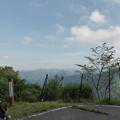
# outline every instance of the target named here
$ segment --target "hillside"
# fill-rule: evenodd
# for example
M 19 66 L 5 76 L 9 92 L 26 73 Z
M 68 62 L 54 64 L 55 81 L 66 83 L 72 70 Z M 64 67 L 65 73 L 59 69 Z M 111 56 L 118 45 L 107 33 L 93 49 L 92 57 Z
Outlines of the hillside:
M 54 77 L 55 75 L 64 76 L 63 84 L 67 84 L 71 82 L 74 83 L 79 83 L 80 81 L 80 75 L 75 73 L 75 72 L 71 70 L 67 70 L 53 69 L 36 69 L 38 70 L 28 71 L 19 71 L 19 75 L 29 83 L 37 83 L 41 85 L 44 83 L 45 77 L 47 73 L 48 75 L 48 79 L 50 79 Z

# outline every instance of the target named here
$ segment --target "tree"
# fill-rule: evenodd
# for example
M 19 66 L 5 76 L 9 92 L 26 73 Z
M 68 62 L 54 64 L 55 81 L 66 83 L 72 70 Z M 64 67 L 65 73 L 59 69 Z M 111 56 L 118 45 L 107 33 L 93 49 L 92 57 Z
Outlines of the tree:
M 76 65 L 80 67 L 85 71 L 86 75 L 86 79 L 92 83 L 96 91 L 96 93 L 99 100 L 100 98 L 100 91 L 102 86 L 101 85 L 102 78 L 105 71 L 109 71 L 109 83 L 108 81 L 109 93 L 110 91 L 111 82 L 110 73 L 110 68 L 112 71 L 112 68 L 114 68 L 119 64 L 116 64 L 120 62 L 120 59 L 119 58 L 115 59 L 114 57 L 116 50 L 115 52 L 114 46 L 109 47 L 106 43 L 104 43 L 100 46 L 98 46 L 94 48 L 91 48 L 92 52 L 93 52 L 93 56 L 92 57 L 86 56 L 88 57 L 84 57 L 89 61 L 89 65 L 84 64 L 86 65 L 76 64 Z M 110 92 L 109 95 L 110 97 Z
M 83 75 L 84 71 L 83 72 L 79 71 L 75 71 L 75 72 L 80 74 L 81 77 L 80 82 L 80 84 L 79 95 L 80 99 L 82 95 L 82 89 L 83 85 L 84 73 Z
M 13 79 L 14 83 L 13 81 L 14 87 L 14 95 L 15 101 L 26 101 L 30 102 L 39 101 L 40 93 L 41 89 L 40 85 L 36 84 L 30 84 L 26 83 L 26 81 L 20 77 L 18 72 L 17 71 L 13 71 L 15 70 L 11 67 L 7 66 L 3 67 L 0 67 L 0 100 L 4 101 L 8 101 L 9 100 L 8 91 L 8 79 Z
M 8 91 L 8 79 L 14 79 L 14 86 L 19 82 L 17 81 L 21 81 L 21 77 L 20 79 L 18 72 L 14 71 L 12 67 L 6 66 L 4 67 L 0 67 L 0 100 L 4 101 L 8 101 L 9 100 Z M 16 87 L 15 89 L 15 93 L 14 91 L 15 95 L 17 94 L 16 91 Z
M 34 83 L 36 84 L 32 84 L 26 83 L 28 84 L 24 84 L 24 88 L 20 90 L 20 95 L 21 97 L 17 100 L 21 101 L 34 102 L 38 102 L 39 101 L 41 88 L 38 84 Z M 21 98 L 21 99 L 20 100 L 20 98 Z
M 59 98 L 60 98 L 60 97 L 62 93 L 62 85 L 63 77 L 59 77 L 58 75 L 55 75 L 54 78 L 50 79 L 48 82 L 48 83 L 45 88 L 44 93 L 44 99 L 47 100 L 51 100 L 49 101 L 56 100 Z
M 93 91 L 92 87 L 88 84 L 84 83 L 82 85 L 82 90 L 81 87 L 79 84 L 72 83 L 70 83 L 68 84 L 64 86 L 63 85 L 62 94 L 63 99 L 67 102 L 70 102 L 72 100 L 77 101 L 75 100 L 79 101 L 77 100 L 88 99 L 92 99 L 93 97 Z

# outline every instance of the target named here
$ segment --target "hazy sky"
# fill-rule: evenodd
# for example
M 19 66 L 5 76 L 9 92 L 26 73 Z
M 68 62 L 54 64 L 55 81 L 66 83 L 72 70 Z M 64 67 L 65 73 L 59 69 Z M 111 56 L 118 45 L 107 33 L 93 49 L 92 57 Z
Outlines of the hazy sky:
M 105 42 L 109 43 L 109 45 L 114 45 L 117 51 L 117 54 L 119 57 L 120 51 L 120 0 L 0 0 L 0 66 L 4 66 L 7 65 L 12 67 L 17 70 L 25 70 L 43 68 L 61 68 L 59 69 L 65 68 L 67 69 L 76 67 L 73 65 L 79 63 L 83 64 L 86 62 L 84 58 L 85 56 L 89 56 L 92 53 L 90 49 L 91 47 L 95 47 Z

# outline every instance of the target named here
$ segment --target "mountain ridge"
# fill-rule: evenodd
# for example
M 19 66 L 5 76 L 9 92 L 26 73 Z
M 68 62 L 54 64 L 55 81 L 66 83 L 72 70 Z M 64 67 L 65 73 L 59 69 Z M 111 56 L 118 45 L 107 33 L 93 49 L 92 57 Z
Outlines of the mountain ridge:
M 55 75 L 62 76 L 64 77 L 63 82 L 63 84 L 67 84 L 71 82 L 72 83 L 79 83 L 80 81 L 80 74 L 76 73 L 72 70 L 58 69 L 53 69 L 55 68 L 49 69 L 45 69 L 42 68 L 34 70 L 23 71 L 19 71 L 19 73 L 20 77 L 21 77 L 26 80 L 27 83 L 32 83 L 30 84 L 35 83 L 37 83 L 41 85 L 43 85 L 46 75 L 47 73 L 48 75 L 48 79 L 52 79 Z

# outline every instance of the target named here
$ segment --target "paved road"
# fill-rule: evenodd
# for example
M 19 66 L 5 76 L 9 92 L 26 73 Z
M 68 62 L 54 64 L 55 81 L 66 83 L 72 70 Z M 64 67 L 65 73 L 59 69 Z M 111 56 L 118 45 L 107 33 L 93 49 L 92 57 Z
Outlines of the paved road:
M 120 120 L 120 107 L 118 106 L 98 106 L 88 105 L 84 105 L 84 107 L 91 108 L 98 110 L 102 110 L 101 111 L 109 113 L 109 115 L 106 115 L 98 113 L 90 112 L 78 109 L 74 109 L 70 107 L 66 108 L 58 109 L 45 112 L 41 113 L 37 115 L 27 117 L 23 119 L 20 120 Z

